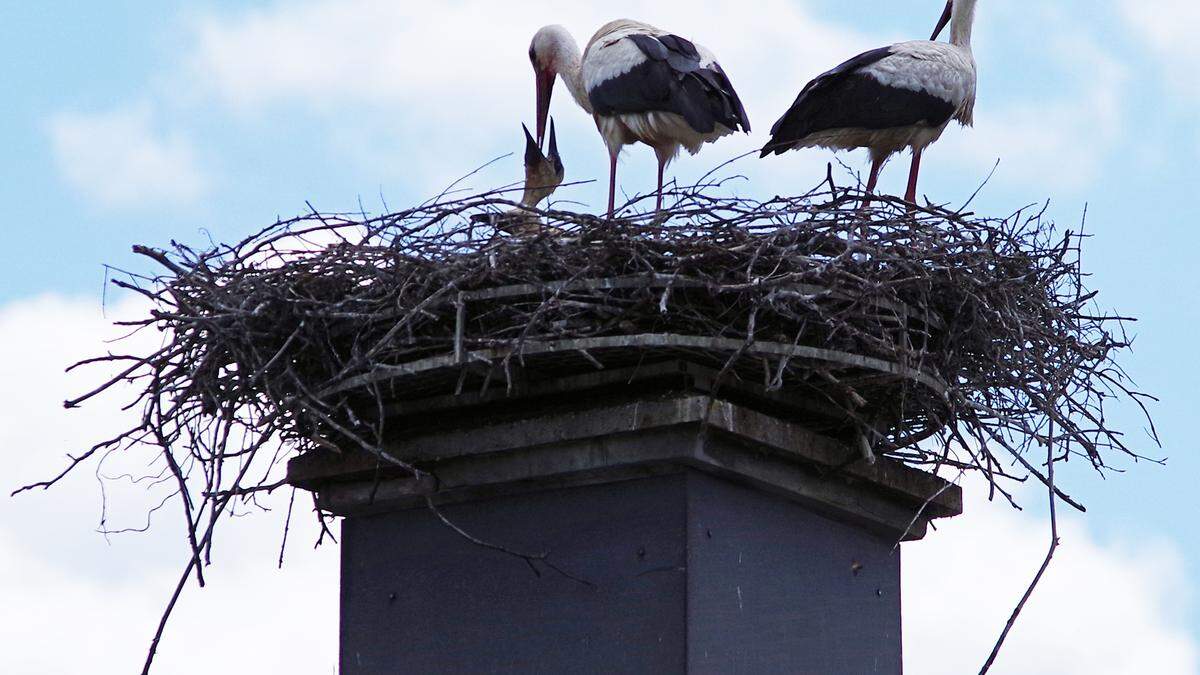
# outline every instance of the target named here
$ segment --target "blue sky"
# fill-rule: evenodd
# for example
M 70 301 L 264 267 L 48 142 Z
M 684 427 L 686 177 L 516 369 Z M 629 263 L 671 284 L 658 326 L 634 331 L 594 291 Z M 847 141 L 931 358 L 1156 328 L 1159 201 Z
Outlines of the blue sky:
M 0 318 L 24 317 L 4 338 L 6 373 L 36 377 L 92 350 L 103 329 L 97 318 L 105 265 L 141 269 L 129 246 L 237 238 L 281 216 L 305 212 L 305 199 L 324 210 L 377 210 L 416 202 L 493 157 L 522 149 L 519 122 L 532 120 L 533 93 L 525 51 L 529 37 L 542 23 L 563 22 L 582 41 L 604 20 L 627 14 L 695 38 L 718 54 L 746 103 L 756 132 L 749 138 L 729 138 L 670 169 L 683 182 L 762 142 L 770 125 L 807 79 L 864 48 L 928 35 L 939 11 L 936 1 L 769 0 L 755 5 L 703 1 L 615 2 L 601 8 L 545 2 L 488 3 L 462 0 L 423 7 L 379 0 L 309 0 L 289 2 L 121 1 L 100 3 L 44 2 L 7 11 L 0 25 L 0 80 L 7 84 L 0 114 L 0 198 L 5 205 L 7 247 L 0 249 Z M 1179 588 L 1155 591 L 1171 600 L 1144 632 L 1190 635 L 1193 660 L 1200 626 L 1195 579 L 1200 576 L 1200 516 L 1194 488 L 1200 465 L 1192 432 L 1200 369 L 1189 355 L 1198 322 L 1195 224 L 1188 200 L 1200 185 L 1200 40 L 1200 9 L 1182 0 L 1071 0 L 1038 7 L 982 0 L 975 36 L 980 82 L 976 129 L 952 129 L 926 156 L 920 190 L 936 201 L 961 203 L 1000 159 L 996 175 L 973 206 L 981 213 L 998 216 L 1049 198 L 1052 218 L 1073 228 L 1088 211 L 1085 264 L 1102 306 L 1137 316 L 1135 350 L 1124 363 L 1143 388 L 1163 398 L 1154 408 L 1164 449 L 1142 443 L 1148 454 L 1170 457 L 1167 467 L 1114 460 L 1124 472 L 1101 480 L 1082 466 L 1066 471 L 1067 488 L 1091 508 L 1079 531 L 1083 549 L 1158 573 L 1160 563 L 1181 579 Z M 83 420 L 28 408 L 58 432 L 33 438 L 14 431 L 23 418 L 2 419 L 0 439 L 39 459 L 3 457 L 15 479 L 33 479 L 90 436 Z M 829 153 L 810 151 L 767 161 L 743 160 L 731 169 L 748 177 L 736 190 L 764 196 L 807 188 L 822 177 Z M 605 157 L 594 129 L 561 88 L 553 104 L 569 180 L 604 179 Z M 619 177 L 626 192 L 651 187 L 653 160 L 647 148 L 633 148 L 624 156 Z M 487 189 L 519 178 L 519 154 L 478 175 L 469 185 Z M 560 195 L 598 210 L 605 194 L 597 183 Z M 79 382 L 46 374 L 46 402 L 63 399 Z M 95 483 L 75 483 L 76 517 L 89 518 Z M 1129 409 L 1112 416 L 1137 441 L 1145 440 L 1140 419 Z M 902 192 L 904 160 L 886 167 L 882 189 Z M 0 534 L 30 502 L 0 502 Z M 33 362 L 11 350 L 59 343 Z M 1010 521 L 1040 528 L 1034 495 L 1028 520 Z M 1037 566 L 1035 545 L 1016 576 Z M 865 171 L 865 156 L 851 153 L 842 159 Z M 970 513 L 954 528 L 971 528 Z

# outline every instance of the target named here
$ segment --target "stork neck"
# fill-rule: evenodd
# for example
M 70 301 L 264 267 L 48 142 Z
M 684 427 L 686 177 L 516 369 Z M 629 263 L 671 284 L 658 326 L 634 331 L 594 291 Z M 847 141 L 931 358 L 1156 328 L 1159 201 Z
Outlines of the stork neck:
M 581 54 L 577 44 L 572 40 L 559 42 L 556 60 L 559 76 L 578 105 L 591 115 L 592 109 L 581 75 Z
M 957 46 L 970 50 L 975 12 L 977 0 L 959 0 L 954 4 L 951 25 L 951 31 L 950 42 Z

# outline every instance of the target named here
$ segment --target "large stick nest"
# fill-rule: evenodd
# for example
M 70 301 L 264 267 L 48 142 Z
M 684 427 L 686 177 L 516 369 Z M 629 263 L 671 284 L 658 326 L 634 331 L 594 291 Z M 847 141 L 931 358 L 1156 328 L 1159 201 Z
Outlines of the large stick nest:
M 1003 477 L 1035 476 L 1047 483 L 1045 462 L 1025 458 L 1034 447 L 1054 443 L 1059 462 L 1078 456 L 1102 470 L 1114 453 L 1138 457 L 1107 421 L 1105 403 L 1121 397 L 1143 405 L 1115 360 L 1129 346 L 1119 318 L 1098 312 L 1079 265 L 1080 233 L 1060 232 L 1035 209 L 1002 219 L 979 218 L 930 206 L 913 210 L 886 197 L 860 209 L 860 194 L 830 187 L 801 197 L 760 200 L 705 196 L 698 187 L 671 192 L 665 220 L 647 215 L 614 222 L 563 211 L 546 211 L 540 234 L 512 238 L 470 217 L 513 206 L 498 193 L 436 201 L 384 217 L 313 214 L 279 223 L 237 244 L 198 250 L 179 244 L 170 250 L 134 249 L 161 264 L 162 274 L 116 282 L 148 297 L 155 309 L 136 325 L 161 329 L 166 339 L 156 353 L 105 357 L 126 367 L 108 385 L 68 404 L 77 404 L 118 383 L 135 381 L 143 416 L 129 432 L 92 450 L 149 442 L 158 446 L 188 501 L 190 523 L 222 510 L 231 497 L 272 485 L 282 458 L 319 446 L 358 447 L 402 468 L 404 461 L 384 451 L 385 408 L 397 400 L 513 386 L 514 378 L 533 379 L 679 357 L 711 363 L 725 379 L 808 400 L 808 423 L 911 465 L 981 471 L 1003 491 Z

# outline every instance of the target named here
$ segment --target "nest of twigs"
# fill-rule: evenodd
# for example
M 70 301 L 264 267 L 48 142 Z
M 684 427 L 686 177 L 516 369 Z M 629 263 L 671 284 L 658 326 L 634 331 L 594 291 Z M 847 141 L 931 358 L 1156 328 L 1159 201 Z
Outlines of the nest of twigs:
M 156 262 L 159 274 L 127 276 L 113 283 L 147 297 L 152 309 L 132 327 L 163 332 L 161 347 L 151 353 L 111 353 L 82 363 L 116 365 L 112 379 L 66 405 L 74 407 L 109 390 L 132 388 L 140 415 L 126 432 L 77 455 L 59 476 L 23 489 L 48 488 L 81 464 L 136 446 L 157 448 L 162 464 L 151 475 L 177 484 L 192 554 L 150 650 L 149 664 L 175 598 L 211 550 L 213 529 L 234 502 L 279 487 L 283 460 L 318 447 L 352 448 L 372 454 L 394 471 L 420 472 L 388 452 L 386 436 L 401 433 L 388 411 L 406 400 L 475 392 L 513 392 L 517 383 L 674 359 L 707 364 L 718 381 L 797 402 L 802 422 L 860 446 L 867 462 L 876 454 L 931 470 L 978 471 L 1005 497 L 1007 481 L 1035 477 L 1062 500 L 1082 508 L 1055 485 L 1053 465 L 1078 457 L 1102 472 L 1114 456 L 1140 457 L 1105 415 L 1109 403 L 1122 400 L 1147 410 L 1117 361 L 1130 344 L 1122 318 L 1098 310 L 1080 266 L 1081 234 L 1058 230 L 1035 209 L 995 220 L 881 197 L 863 208 L 861 192 L 833 187 L 833 179 L 807 196 L 763 200 L 705 195 L 705 185 L 669 192 L 667 213 L 611 221 L 564 211 L 544 211 L 541 232 L 511 238 L 476 216 L 516 206 L 500 193 L 437 200 L 382 217 L 311 213 L 270 227 L 234 245 L 134 250 Z
M 1044 447 L 1053 443 L 1057 462 L 1079 457 L 1101 470 L 1114 454 L 1138 455 L 1108 423 L 1104 407 L 1116 397 L 1143 404 L 1115 359 L 1129 345 L 1120 318 L 1097 311 L 1079 265 L 1080 234 L 1058 231 L 1035 210 L 993 220 L 883 198 L 862 209 L 858 192 L 828 187 L 801 197 L 767 200 L 707 196 L 698 188 L 673 191 L 668 214 L 613 221 L 549 210 L 541 234 L 511 238 L 470 216 L 511 206 L 499 193 L 437 201 L 379 218 L 313 214 L 274 225 L 237 244 L 198 250 L 179 244 L 170 250 L 134 249 L 161 264 L 161 274 L 115 282 L 148 297 L 154 308 L 139 324 L 164 331 L 163 347 L 154 353 L 103 357 L 124 367 L 106 386 L 68 404 L 74 406 L 118 383 L 135 382 L 143 415 L 127 433 L 78 458 L 133 443 L 154 443 L 179 483 L 194 524 L 222 510 L 230 498 L 273 485 L 282 459 L 321 445 L 354 446 L 401 468 L 412 468 L 386 452 L 382 429 L 387 405 L 397 400 L 512 386 L 514 374 L 534 379 L 679 356 L 712 364 L 725 378 L 814 400 L 811 424 L 864 442 L 875 453 L 915 465 L 980 471 L 1002 490 L 1004 477 L 1048 479 Z

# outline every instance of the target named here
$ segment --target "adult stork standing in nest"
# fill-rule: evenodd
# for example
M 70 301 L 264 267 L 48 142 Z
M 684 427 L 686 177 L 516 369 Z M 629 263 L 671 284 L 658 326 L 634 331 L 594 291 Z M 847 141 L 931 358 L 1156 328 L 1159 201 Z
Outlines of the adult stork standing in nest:
M 600 28 L 581 53 L 576 41 L 564 27 L 556 25 L 543 26 L 534 36 L 528 53 L 535 72 L 537 99 L 536 113 L 538 144 L 542 142 L 556 75 L 560 77 L 577 104 L 592 116 L 609 152 L 610 162 L 608 218 L 614 213 L 617 159 L 624 145 L 640 142 L 653 147 L 658 160 L 657 210 L 661 211 L 664 169 L 683 147 L 695 155 L 703 145 L 738 130 L 751 131 L 745 110 L 727 75 L 709 50 L 688 40 L 643 23 L 619 19 Z
M 972 125 L 976 90 L 976 66 L 971 47 L 971 36 L 977 0 L 949 0 L 930 41 L 909 41 L 865 52 L 808 82 L 786 113 L 774 124 L 770 141 L 762 148 L 761 157 L 793 149 L 816 146 L 837 150 L 868 147 L 873 162 L 866 192 L 874 192 L 882 166 L 889 156 L 906 148 L 912 149 L 912 160 L 905 200 L 915 205 L 922 151 L 940 137 L 951 120 L 956 119 L 964 126 Z M 951 27 L 950 43 L 935 42 L 948 23 Z

